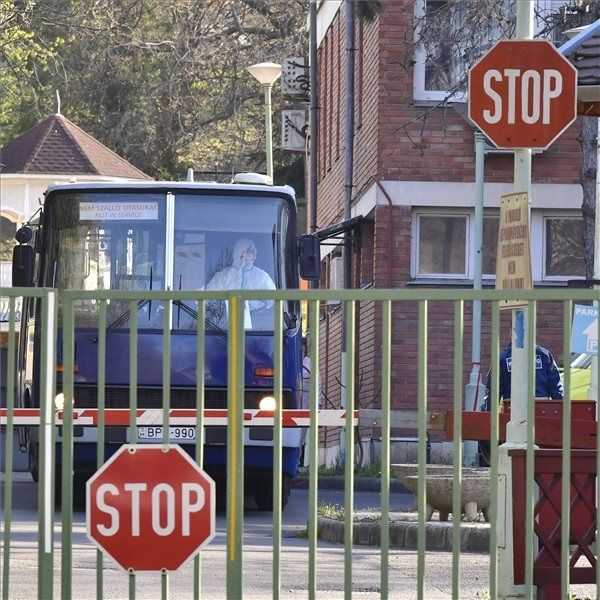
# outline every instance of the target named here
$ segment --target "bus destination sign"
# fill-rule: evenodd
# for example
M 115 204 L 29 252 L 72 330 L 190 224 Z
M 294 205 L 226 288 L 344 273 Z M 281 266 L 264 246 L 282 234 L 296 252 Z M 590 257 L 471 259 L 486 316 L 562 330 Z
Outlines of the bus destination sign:
M 158 220 L 158 202 L 80 202 L 80 221 L 86 221 L 133 220 Z

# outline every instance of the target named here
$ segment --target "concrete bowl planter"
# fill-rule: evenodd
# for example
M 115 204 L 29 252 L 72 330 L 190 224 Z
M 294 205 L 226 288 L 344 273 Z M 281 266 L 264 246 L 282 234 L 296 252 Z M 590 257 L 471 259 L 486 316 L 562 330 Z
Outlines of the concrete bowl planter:
M 473 522 L 479 520 L 479 511 L 483 511 L 484 519 L 488 520 L 487 512 L 490 500 L 489 489 L 490 485 L 488 468 L 469 467 L 462 470 L 461 503 L 465 520 Z M 454 467 L 450 465 L 426 465 L 426 491 L 427 507 L 426 519 L 430 521 L 434 510 L 439 510 L 440 521 L 446 521 L 452 510 Z M 417 465 L 413 464 L 392 465 L 392 471 L 404 486 L 416 494 L 418 485 Z

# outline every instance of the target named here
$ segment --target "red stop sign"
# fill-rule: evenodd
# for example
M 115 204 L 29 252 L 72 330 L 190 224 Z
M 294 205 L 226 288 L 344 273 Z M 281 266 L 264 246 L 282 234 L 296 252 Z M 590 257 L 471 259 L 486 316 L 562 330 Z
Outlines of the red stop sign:
M 469 70 L 469 117 L 490 139 L 498 148 L 546 148 L 577 118 L 576 100 L 577 72 L 573 65 L 558 52 L 551 43 L 545 40 L 504 40 L 499 42 Z
M 213 538 L 215 531 L 215 488 L 213 480 L 177 445 L 165 446 L 124 445 L 88 480 L 86 494 L 86 509 L 87 531 L 89 538 L 125 569 L 139 571 L 175 570 Z

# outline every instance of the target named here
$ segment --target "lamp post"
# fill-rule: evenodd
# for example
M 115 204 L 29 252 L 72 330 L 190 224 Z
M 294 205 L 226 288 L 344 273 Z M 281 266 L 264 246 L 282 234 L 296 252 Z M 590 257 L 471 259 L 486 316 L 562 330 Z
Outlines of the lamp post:
M 271 182 L 273 182 L 273 160 L 272 137 L 271 93 L 273 85 L 281 75 L 281 65 L 274 63 L 270 63 L 266 62 L 253 65 L 247 68 L 249 72 L 261 85 L 263 89 L 265 97 L 265 125 L 266 147 L 267 176 L 271 178 Z

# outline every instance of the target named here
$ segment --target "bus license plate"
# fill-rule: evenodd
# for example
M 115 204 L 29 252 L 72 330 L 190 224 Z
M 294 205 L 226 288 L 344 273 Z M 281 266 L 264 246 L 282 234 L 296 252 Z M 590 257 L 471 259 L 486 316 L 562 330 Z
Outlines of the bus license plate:
M 178 443 L 185 442 L 194 442 L 196 438 L 196 427 L 171 426 L 169 433 L 169 441 Z M 163 426 L 146 426 L 144 427 L 138 427 L 138 439 L 141 441 L 162 441 L 163 435 Z

